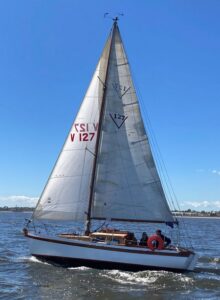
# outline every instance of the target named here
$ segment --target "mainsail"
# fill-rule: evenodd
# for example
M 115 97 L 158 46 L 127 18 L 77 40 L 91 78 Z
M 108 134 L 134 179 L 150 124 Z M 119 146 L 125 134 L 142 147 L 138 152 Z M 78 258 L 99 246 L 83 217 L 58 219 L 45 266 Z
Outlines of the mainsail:
M 138 101 L 132 81 L 128 62 L 116 21 L 115 20 L 112 30 L 102 54 L 88 90 L 59 157 L 53 171 L 43 192 L 34 214 L 36 218 L 64 220 L 85 220 L 86 214 L 93 219 L 108 219 L 123 221 L 140 221 L 173 222 L 173 218 L 167 203 L 153 158 L 141 115 Z M 100 134 L 97 139 L 98 125 Z M 100 123 L 100 113 L 103 113 Z M 91 181 L 93 184 L 91 189 Z

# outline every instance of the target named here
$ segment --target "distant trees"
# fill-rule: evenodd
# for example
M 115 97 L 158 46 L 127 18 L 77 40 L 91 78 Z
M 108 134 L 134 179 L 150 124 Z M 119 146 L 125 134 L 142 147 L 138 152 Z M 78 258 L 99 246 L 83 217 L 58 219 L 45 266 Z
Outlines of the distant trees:
M 173 214 L 177 216 L 181 215 L 184 216 L 201 217 L 220 217 L 220 211 L 203 211 L 205 210 L 200 211 L 196 211 L 191 209 L 186 209 L 188 210 L 178 211 L 173 211 Z

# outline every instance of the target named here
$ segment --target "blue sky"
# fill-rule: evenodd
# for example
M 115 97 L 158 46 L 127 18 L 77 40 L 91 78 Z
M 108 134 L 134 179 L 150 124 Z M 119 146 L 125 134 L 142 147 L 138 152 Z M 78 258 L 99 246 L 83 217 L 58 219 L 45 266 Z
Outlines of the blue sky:
M 120 20 L 119 24 L 141 102 L 146 108 L 170 178 L 181 208 L 187 208 L 211 210 L 220 210 L 220 138 L 219 134 L 220 122 L 220 2 L 216 0 L 180 0 L 122 1 L 26 0 L 0 1 L 0 154 L 0 205 L 33 205 L 41 192 L 52 168 L 83 97 L 112 24 L 111 20 L 102 18 L 105 12 L 115 13 L 123 12 L 125 16 Z

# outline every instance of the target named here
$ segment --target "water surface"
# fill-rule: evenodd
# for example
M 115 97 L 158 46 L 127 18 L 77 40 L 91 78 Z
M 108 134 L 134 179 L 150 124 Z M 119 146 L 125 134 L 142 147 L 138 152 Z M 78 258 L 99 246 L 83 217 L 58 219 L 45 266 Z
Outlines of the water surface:
M 185 219 L 185 224 L 190 228 L 190 232 L 194 249 L 199 255 L 199 259 L 195 271 L 183 274 L 164 271 L 144 271 L 135 273 L 116 270 L 97 270 L 84 267 L 67 269 L 50 265 L 39 261 L 35 258 L 29 255 L 29 251 L 27 243 L 22 234 L 22 230 L 25 218 L 29 217 L 30 213 L 8 212 L 0 212 L 0 299 L 37 299 L 103 299 L 127 299 L 125 300 L 135 299 L 220 299 L 220 219 L 204 218 L 199 219 L 193 218 Z

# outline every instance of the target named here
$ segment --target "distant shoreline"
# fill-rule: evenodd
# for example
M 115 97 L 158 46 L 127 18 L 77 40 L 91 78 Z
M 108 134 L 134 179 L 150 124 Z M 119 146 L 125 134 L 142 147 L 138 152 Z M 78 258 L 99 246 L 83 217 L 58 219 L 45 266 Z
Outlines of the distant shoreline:
M 34 208 L 32 207 L 0 207 L 0 212 L 33 212 L 34 210 Z
M 202 219 L 206 218 L 207 219 L 220 219 L 220 216 L 190 216 L 185 215 L 181 216 L 175 216 L 178 218 L 191 218 Z
M 220 218 L 220 211 L 213 211 L 209 212 L 201 211 L 202 212 L 194 211 L 174 211 L 176 212 L 172 212 L 173 216 L 175 217 L 179 217 L 196 218 Z
M 211 212 L 207 212 L 201 211 L 202 212 L 188 210 L 186 211 L 178 211 L 172 212 L 174 217 L 180 218 L 184 217 L 185 218 L 205 218 L 220 219 L 220 211 Z M 33 207 L 8 207 L 4 206 L 6 207 L 0 207 L 0 212 L 33 212 L 35 208 Z

